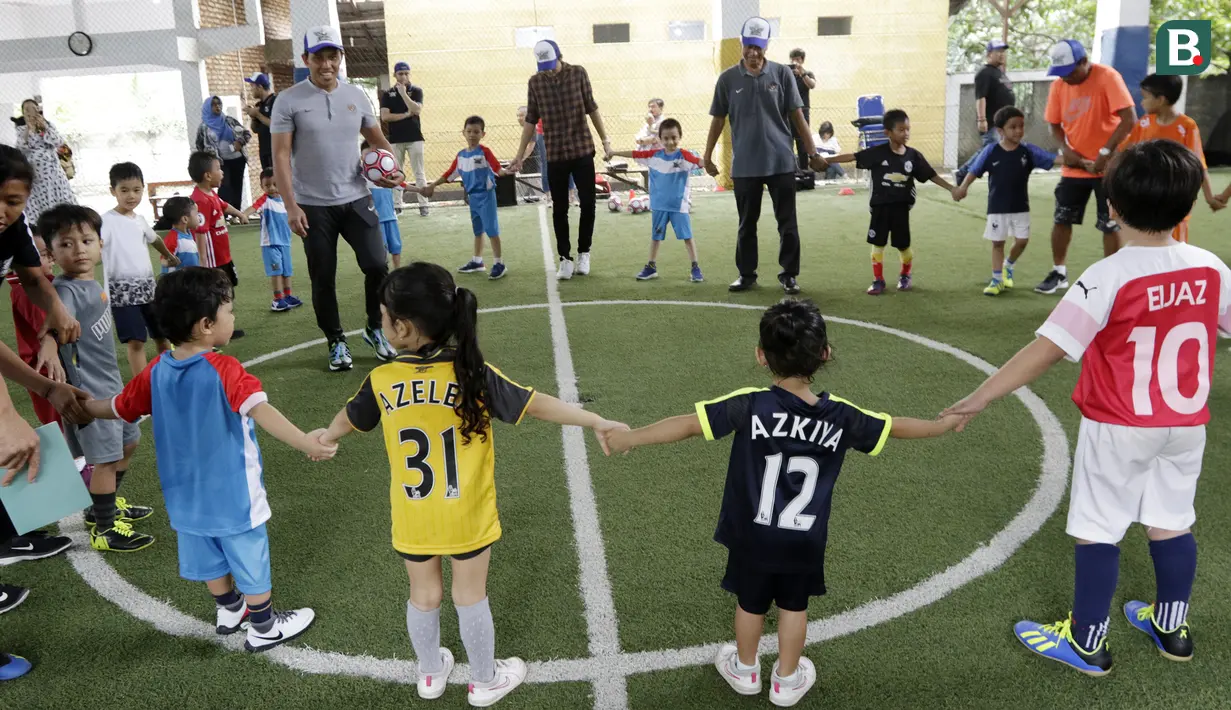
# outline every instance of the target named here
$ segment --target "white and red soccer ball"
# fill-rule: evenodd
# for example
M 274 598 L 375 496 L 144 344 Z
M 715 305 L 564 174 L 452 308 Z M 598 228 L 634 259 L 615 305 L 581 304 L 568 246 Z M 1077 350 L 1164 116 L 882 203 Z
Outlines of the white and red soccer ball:
M 365 178 L 374 183 L 393 176 L 399 173 L 397 162 L 392 153 L 386 150 L 377 148 L 364 153 L 361 160 L 362 171 Z
M 629 202 L 628 207 L 630 214 L 638 214 L 650 211 L 649 210 L 649 198 L 642 196 L 633 197 Z
M 608 201 L 608 205 L 609 211 L 616 213 L 620 212 L 623 207 L 622 199 L 616 194 L 612 194 Z

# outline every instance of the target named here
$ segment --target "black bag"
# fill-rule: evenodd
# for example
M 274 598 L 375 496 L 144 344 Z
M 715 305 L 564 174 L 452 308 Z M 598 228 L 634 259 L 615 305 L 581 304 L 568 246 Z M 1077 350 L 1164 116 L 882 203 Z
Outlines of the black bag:
M 809 170 L 800 170 L 795 172 L 795 179 L 797 191 L 810 190 L 815 189 L 816 172 Z

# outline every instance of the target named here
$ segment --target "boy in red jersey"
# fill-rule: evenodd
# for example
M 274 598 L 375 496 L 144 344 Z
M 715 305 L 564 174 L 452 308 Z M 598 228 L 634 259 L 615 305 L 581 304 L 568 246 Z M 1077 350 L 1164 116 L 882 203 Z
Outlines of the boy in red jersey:
M 195 185 L 191 198 L 197 206 L 200 217 L 200 225 L 195 231 L 201 267 L 221 269 L 226 274 L 233 287 L 238 286 L 238 276 L 230 251 L 229 231 L 226 220 L 228 216 L 236 218 L 241 224 L 248 224 L 248 218 L 244 213 L 229 205 L 214 192 L 222 182 L 223 176 L 220 159 L 212 153 L 199 151 L 192 154 L 189 159 L 188 172 Z M 232 335 L 232 339 L 243 338 L 244 330 L 236 329 Z
M 58 357 L 58 344 L 50 333 L 39 340 L 38 334 L 46 318 L 46 313 L 32 302 L 14 272 L 6 276 L 10 289 L 14 326 L 20 358 L 38 372 L 57 382 L 65 382 L 65 373 Z M 31 390 L 30 397 L 37 417 L 42 424 L 60 423 L 60 416 L 52 404 Z M 40 254 L 43 272 L 49 282 L 53 279 L 51 255 L 42 239 L 35 239 L 34 242 Z

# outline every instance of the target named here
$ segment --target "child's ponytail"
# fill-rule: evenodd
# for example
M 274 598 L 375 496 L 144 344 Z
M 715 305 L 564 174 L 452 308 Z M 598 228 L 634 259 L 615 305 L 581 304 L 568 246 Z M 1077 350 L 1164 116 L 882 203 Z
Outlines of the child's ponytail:
M 453 301 L 453 336 L 455 343 L 454 371 L 462 394 L 454 410 L 462 420 L 461 434 L 464 443 L 468 443 L 477 434 L 482 442 L 487 440 L 490 417 L 485 404 L 487 397 L 486 374 L 486 363 L 479 347 L 477 333 L 477 300 L 473 292 L 463 287 L 456 287 Z

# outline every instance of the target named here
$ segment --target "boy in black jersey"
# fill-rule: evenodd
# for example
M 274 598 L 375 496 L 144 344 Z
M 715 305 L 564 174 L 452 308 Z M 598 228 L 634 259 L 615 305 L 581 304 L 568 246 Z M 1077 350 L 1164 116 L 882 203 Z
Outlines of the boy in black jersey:
M 873 282 L 866 292 L 870 295 L 881 295 L 886 287 L 883 272 L 884 248 L 889 244 L 900 251 L 901 269 L 897 287 L 901 292 L 912 289 L 912 254 L 909 213 L 916 200 L 915 181 L 931 181 L 953 194 L 956 188 L 938 174 L 919 151 L 907 146 L 910 136 L 910 121 L 906 113 L 898 108 L 884 113 L 883 124 L 889 142 L 852 153 L 822 158 L 827 164 L 855 162 L 857 168 L 869 170 L 872 175 L 872 192 L 870 200 L 871 220 L 867 240 L 873 247 L 872 254 Z
M 714 662 L 719 673 L 740 695 L 759 695 L 761 683 L 758 649 L 765 615 L 773 602 L 779 607 L 779 660 L 774 664 L 770 693 L 773 704 L 787 707 L 798 702 L 816 681 L 815 667 L 802 653 L 806 635 L 808 597 L 825 594 L 824 556 L 833 488 L 848 448 L 876 456 L 889 438 L 922 438 L 942 435 L 957 426 L 962 418 L 954 416 L 931 422 L 866 411 L 835 395 L 810 391 L 814 376 L 831 355 L 824 319 L 813 302 L 788 299 L 767 309 L 761 320 L 757 361 L 772 373 L 772 388 L 744 388 L 718 399 L 697 403 L 695 413 L 670 418 L 639 430 L 610 433 L 610 449 L 623 452 L 640 445 L 676 442 L 701 434 L 710 441 L 734 434 L 722 505 L 715 540 L 730 550 L 722 587 L 738 597 L 735 624 L 737 645 L 722 645 Z

